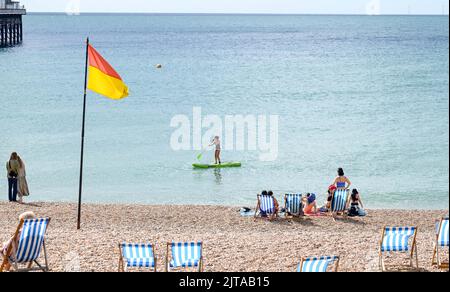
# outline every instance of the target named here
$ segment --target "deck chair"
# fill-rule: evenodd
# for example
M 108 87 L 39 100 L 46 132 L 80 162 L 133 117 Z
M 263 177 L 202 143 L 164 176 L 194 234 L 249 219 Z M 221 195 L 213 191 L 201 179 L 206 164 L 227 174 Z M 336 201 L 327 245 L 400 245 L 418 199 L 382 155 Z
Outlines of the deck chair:
M 408 253 L 410 263 L 408 267 L 418 269 L 419 265 L 418 260 L 418 256 L 416 239 L 417 235 L 417 227 L 383 227 L 382 237 L 379 248 L 379 262 L 380 268 L 383 272 L 387 271 L 384 258 L 385 254 L 402 253 Z
M 49 272 L 45 241 L 45 234 L 51 218 L 42 218 L 40 219 L 21 220 L 12 239 L 11 245 L 7 249 L 6 253 L 3 257 L 3 261 L 0 270 L 1 273 L 10 265 L 14 272 L 19 272 L 38 271 Z M 38 261 L 43 250 L 45 265 L 41 265 Z M 36 267 L 32 268 L 35 263 Z M 19 239 L 17 245 L 17 237 Z
M 443 218 L 436 223 L 436 238 L 434 244 L 432 263 L 433 266 L 437 266 L 440 269 L 449 269 L 449 261 L 445 262 L 441 259 L 442 255 L 442 250 L 446 248 L 449 249 L 449 218 Z
M 265 195 L 258 195 L 257 198 L 257 204 L 255 214 L 255 220 L 259 217 L 263 218 L 264 217 L 268 217 L 270 221 L 271 220 L 275 219 L 277 215 L 276 211 L 274 198 L 273 196 Z
M 334 218 L 336 217 L 335 216 L 340 214 L 345 215 L 348 208 L 349 194 L 349 190 L 341 189 L 337 189 L 332 197 L 330 212 L 330 215 Z
M 297 270 L 297 272 L 327 272 L 329 269 L 330 265 L 334 265 L 333 273 L 334 272 L 338 272 L 340 258 L 337 256 L 327 256 L 323 257 L 314 257 L 302 258 Z
M 130 268 L 138 268 L 136 269 L 145 268 L 151 270 L 156 271 L 157 260 L 155 256 L 154 247 L 152 244 L 135 244 L 123 243 L 119 245 L 120 254 L 119 263 L 119 272 L 126 272 Z
M 302 194 L 286 194 L 285 197 L 285 217 L 290 217 L 288 216 L 297 217 L 303 216 L 303 211 Z
M 203 257 L 202 253 L 203 247 L 203 242 L 191 242 L 177 243 L 173 242 L 167 244 L 166 263 L 166 272 L 177 269 L 186 268 L 196 268 L 198 272 L 203 272 Z M 171 254 L 171 259 L 169 258 Z

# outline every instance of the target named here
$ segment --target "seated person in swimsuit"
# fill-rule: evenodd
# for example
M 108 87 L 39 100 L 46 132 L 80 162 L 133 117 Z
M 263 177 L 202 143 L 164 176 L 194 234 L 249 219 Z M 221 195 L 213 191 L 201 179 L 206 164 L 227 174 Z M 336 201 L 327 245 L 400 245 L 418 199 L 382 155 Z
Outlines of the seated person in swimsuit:
M 306 205 L 304 209 L 304 214 L 307 215 L 313 215 L 317 214 L 317 208 L 316 195 L 314 194 L 308 193 L 306 197 Z
M 277 200 L 274 196 L 274 193 L 272 191 L 268 191 L 268 195 L 272 197 L 273 197 L 274 204 L 275 208 L 275 216 L 277 216 L 279 211 L 279 204 Z
M 351 198 L 351 205 L 349 209 L 348 214 L 350 217 L 354 217 L 358 216 L 362 217 L 366 216 L 366 213 L 364 209 L 364 205 L 362 201 L 361 197 L 357 189 L 353 189 L 352 191 Z
M 346 177 L 343 169 L 339 167 L 338 171 L 338 175 L 334 181 L 333 184 L 338 189 L 349 189 L 351 185 L 351 184 L 350 180 Z

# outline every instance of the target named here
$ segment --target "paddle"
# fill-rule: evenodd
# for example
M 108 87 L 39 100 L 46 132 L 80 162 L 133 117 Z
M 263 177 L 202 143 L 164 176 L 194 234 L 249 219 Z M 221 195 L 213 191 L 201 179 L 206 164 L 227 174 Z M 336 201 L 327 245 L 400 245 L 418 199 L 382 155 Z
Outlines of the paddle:
M 200 161 L 201 161 L 201 158 L 202 160 L 204 154 L 209 148 L 210 147 L 212 146 L 210 145 L 208 146 L 197 156 L 197 160 Z
M 197 160 L 200 161 L 201 161 L 201 160 L 203 156 L 204 152 L 203 152 L 197 156 Z
M 201 160 L 203 157 L 204 153 L 208 150 L 209 150 L 210 147 L 214 145 L 215 144 L 211 144 L 207 146 L 206 146 L 201 153 L 197 156 L 197 160 L 200 161 L 201 161 Z M 213 142 L 214 142 L 214 138 L 212 136 L 210 140 Z

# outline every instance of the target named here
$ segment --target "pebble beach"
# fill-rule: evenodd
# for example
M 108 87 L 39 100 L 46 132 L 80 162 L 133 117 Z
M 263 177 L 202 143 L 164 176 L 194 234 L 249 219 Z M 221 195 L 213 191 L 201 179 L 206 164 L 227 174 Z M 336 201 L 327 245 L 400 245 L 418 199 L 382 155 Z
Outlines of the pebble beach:
M 431 266 L 434 236 L 434 221 L 448 214 L 448 210 L 436 211 L 390 210 L 369 210 L 369 215 L 364 218 L 355 218 L 339 219 L 335 222 L 330 217 L 319 217 L 291 220 L 280 218 L 272 222 L 261 219 L 255 220 L 251 217 L 241 217 L 238 207 L 193 206 L 114 205 L 83 204 L 82 229 L 76 230 L 77 205 L 69 203 L 36 203 L 25 205 L 0 202 L 0 241 L 7 241 L 17 228 L 18 216 L 25 211 L 32 211 L 39 217 L 50 217 L 51 221 L 47 232 L 46 243 L 50 269 L 54 272 L 70 271 L 97 272 L 114 272 L 118 270 L 119 251 L 118 244 L 122 242 L 143 243 L 155 243 L 158 260 L 157 271 L 164 271 L 167 241 L 204 241 L 205 272 L 294 272 L 302 256 L 337 255 L 341 257 L 340 272 L 378 272 L 378 246 L 383 226 L 418 226 L 417 237 L 420 271 L 440 271 Z M 392 262 L 394 271 L 398 270 L 397 264 L 402 262 L 401 256 L 399 261 Z

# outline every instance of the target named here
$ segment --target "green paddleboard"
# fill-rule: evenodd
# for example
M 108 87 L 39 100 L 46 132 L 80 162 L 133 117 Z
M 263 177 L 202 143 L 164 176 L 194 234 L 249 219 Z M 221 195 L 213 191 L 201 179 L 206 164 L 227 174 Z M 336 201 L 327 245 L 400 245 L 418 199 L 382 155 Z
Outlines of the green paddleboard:
M 228 162 L 230 163 L 214 164 L 193 164 L 193 167 L 197 169 L 201 169 L 218 168 L 227 168 L 236 167 L 240 167 L 243 165 L 239 162 Z

